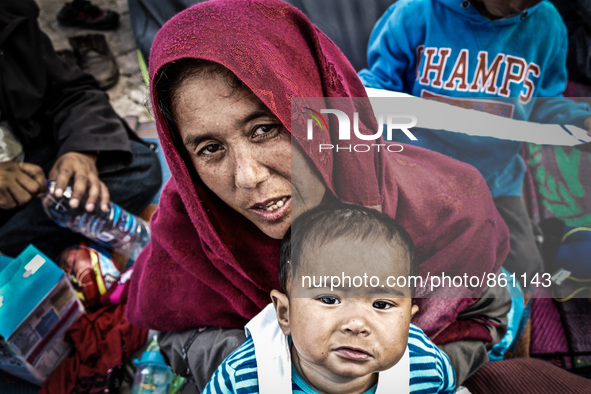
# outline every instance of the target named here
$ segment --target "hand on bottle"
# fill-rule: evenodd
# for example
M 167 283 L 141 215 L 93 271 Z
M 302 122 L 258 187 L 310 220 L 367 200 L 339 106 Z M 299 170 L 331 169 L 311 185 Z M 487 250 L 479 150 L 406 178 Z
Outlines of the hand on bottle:
M 97 202 L 100 201 L 102 211 L 107 211 L 110 198 L 108 189 L 104 183 L 99 179 L 96 164 L 97 157 L 93 154 L 74 152 L 69 152 L 60 156 L 55 163 L 49 174 L 50 181 L 55 181 L 55 185 L 51 191 L 56 197 L 61 197 L 68 184 L 73 180 L 72 191 L 72 196 L 70 200 L 70 207 L 76 208 L 88 190 L 88 196 L 85 207 L 86 211 L 93 211 Z
M 25 204 L 41 193 L 45 191 L 46 187 L 45 176 L 41 167 L 30 163 L 19 163 L 10 161 L 8 162 L 0 163 L 0 209 L 11 209 Z

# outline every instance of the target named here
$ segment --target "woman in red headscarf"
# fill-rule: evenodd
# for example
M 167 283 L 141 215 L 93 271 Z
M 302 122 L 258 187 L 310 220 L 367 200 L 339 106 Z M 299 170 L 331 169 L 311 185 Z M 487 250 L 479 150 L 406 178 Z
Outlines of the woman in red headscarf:
M 363 153 L 318 150 L 319 144 L 337 144 L 337 126 L 332 123 L 311 141 L 306 138 L 305 114 L 291 109 L 293 97 L 366 98 L 366 93 L 355 72 L 339 49 L 298 10 L 278 0 L 212 0 L 193 6 L 170 20 L 157 34 L 150 57 L 151 94 L 160 141 L 172 175 L 164 189 L 159 206 L 151 221 L 152 241 L 137 259 L 131 282 L 127 313 L 131 324 L 168 332 L 188 331 L 168 335 L 163 347 L 174 367 L 177 361 L 187 362 L 187 352 L 197 347 L 189 368 L 201 388 L 222 358 L 240 344 L 242 326 L 269 302 L 269 291 L 278 287 L 278 244 L 297 212 L 333 199 L 375 208 L 396 218 L 410 232 L 418 252 L 422 277 L 438 273 L 478 275 L 499 271 L 509 247 L 507 228 L 495 208 L 484 180 L 474 168 L 436 153 L 406 145 L 400 153 L 370 151 Z M 487 289 L 485 284 L 474 288 L 453 288 L 453 294 L 417 289 L 420 311 L 413 321 L 441 347 L 468 342 L 480 342 L 480 355 L 461 356 L 467 349 L 448 352 L 456 370 L 474 358 L 486 359 L 486 346 L 504 332 L 498 324 L 507 310 L 505 302 L 476 300 Z M 343 111 L 360 112 L 360 133 L 373 135 L 378 126 L 364 99 L 335 104 Z M 479 320 L 460 321 L 466 312 Z M 365 142 L 352 137 L 350 143 Z

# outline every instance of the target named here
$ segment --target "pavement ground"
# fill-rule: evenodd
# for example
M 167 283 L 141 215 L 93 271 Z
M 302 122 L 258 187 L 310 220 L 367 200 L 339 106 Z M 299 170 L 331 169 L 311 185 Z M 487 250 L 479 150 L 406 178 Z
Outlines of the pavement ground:
M 120 27 L 113 31 L 100 31 L 60 26 L 56 20 L 56 15 L 65 3 L 65 0 L 35 0 L 41 10 L 39 21 L 41 28 L 51 39 L 56 50 L 71 49 L 67 37 L 92 33 L 104 34 L 110 48 L 116 59 L 120 73 L 119 82 L 107 91 L 114 109 L 121 116 L 137 116 L 140 122 L 153 121 L 149 104 L 149 93 L 141 75 L 137 54 L 137 48 L 131 25 L 127 0 L 92 0 L 92 2 L 102 8 L 112 9 L 120 14 Z

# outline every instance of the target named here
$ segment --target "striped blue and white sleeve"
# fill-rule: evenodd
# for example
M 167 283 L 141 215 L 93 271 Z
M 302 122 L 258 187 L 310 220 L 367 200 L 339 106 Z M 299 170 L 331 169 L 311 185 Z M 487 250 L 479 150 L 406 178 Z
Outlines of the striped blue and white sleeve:
M 228 394 L 235 393 L 239 394 L 254 393 L 258 393 L 258 377 L 253 338 L 248 338 L 242 345 L 226 358 L 222 364 L 217 368 L 204 390 L 201 394 Z
M 410 325 L 408 345 L 410 356 L 410 392 L 419 394 L 434 393 L 451 393 L 455 392 L 456 381 L 454 372 L 448 357 L 416 326 Z

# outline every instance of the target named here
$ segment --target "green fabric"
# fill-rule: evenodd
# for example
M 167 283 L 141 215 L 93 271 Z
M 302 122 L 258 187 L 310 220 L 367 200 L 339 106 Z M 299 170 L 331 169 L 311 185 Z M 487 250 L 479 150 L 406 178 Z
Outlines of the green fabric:
M 149 87 L 149 76 L 148 67 L 142 54 L 139 49 L 138 51 L 137 49 L 138 61 L 138 62 L 143 81 L 144 81 L 145 85 Z
M 526 160 L 532 175 L 537 207 L 534 202 L 534 214 L 538 214 L 540 219 L 552 217 L 560 217 L 568 226 L 591 226 L 591 154 L 570 147 L 550 146 L 543 146 L 532 144 L 526 144 Z

